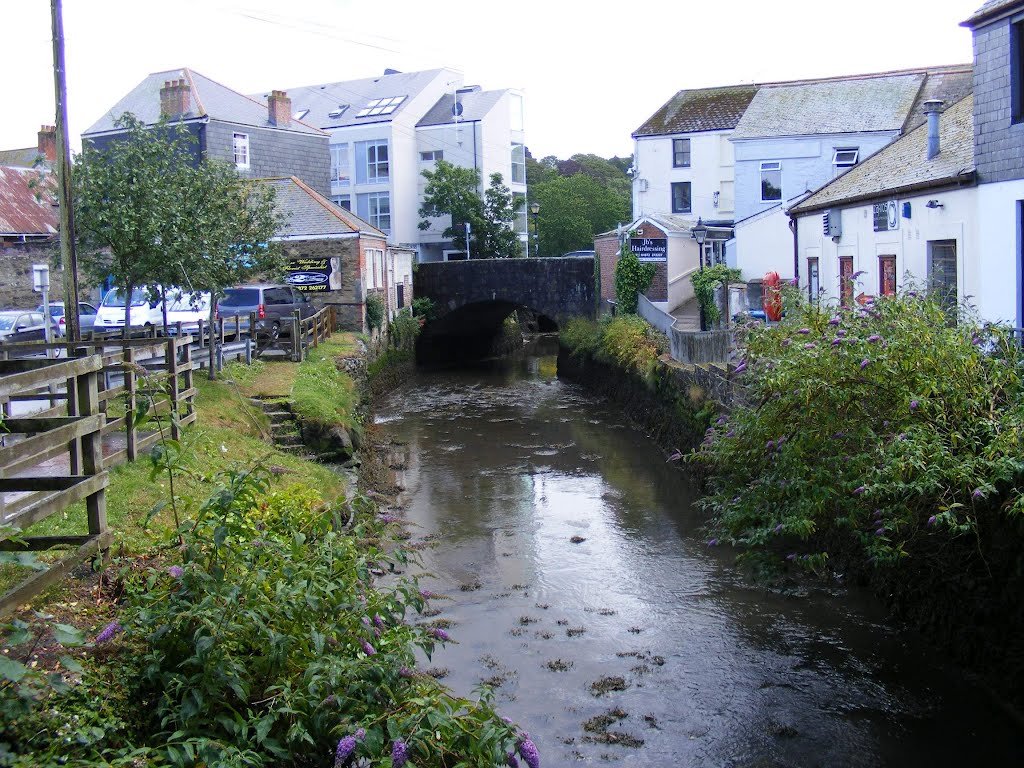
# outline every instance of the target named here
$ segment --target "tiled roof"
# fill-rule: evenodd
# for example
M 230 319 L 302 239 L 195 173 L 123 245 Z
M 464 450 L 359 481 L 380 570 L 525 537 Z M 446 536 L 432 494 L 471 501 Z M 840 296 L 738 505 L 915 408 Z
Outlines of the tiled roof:
M 926 122 L 926 116 L 921 108 L 926 100 L 939 100 L 948 106 L 958 102 L 973 92 L 973 67 L 969 64 L 929 68 L 926 72 L 926 81 L 908 115 L 903 127 L 903 134 Z
M 37 147 L 30 147 L 21 149 L 0 150 L 0 166 L 9 166 L 23 168 L 32 168 L 36 166 L 37 161 L 42 155 Z M 49 168 L 49 163 L 43 158 L 42 164 Z
M 149 75 L 82 134 L 86 136 L 116 130 L 115 121 L 126 112 L 130 112 L 147 125 L 156 124 L 160 118 L 160 90 L 167 81 L 184 79 L 190 87 L 191 97 L 191 110 L 183 116 L 182 121 L 205 117 L 252 127 L 271 127 L 267 104 L 239 93 L 188 68 L 183 68 Z M 319 130 L 306 122 L 292 120 L 287 130 L 309 134 L 321 134 Z
M 318 236 L 361 233 L 386 239 L 386 234 L 352 213 L 336 205 L 297 178 L 293 176 L 285 178 L 262 179 L 257 182 L 273 187 L 277 212 L 285 218 L 277 233 L 278 237 Z
M 476 91 L 444 96 L 431 108 L 417 124 L 417 127 L 442 125 L 454 122 L 453 107 L 455 98 L 462 107 L 459 121 L 479 121 L 491 110 L 507 90 L 496 91 Z
M 412 99 L 443 72 L 448 72 L 453 80 L 459 76 L 454 70 L 435 69 L 416 72 L 395 72 L 371 78 L 292 88 L 287 91 L 292 100 L 293 112 L 297 114 L 309 109 L 302 122 L 325 129 L 390 121 L 402 113 Z M 356 114 L 372 100 L 401 96 L 407 97 L 391 114 L 357 118 Z M 338 110 L 345 107 L 340 114 L 332 117 L 330 113 Z M 255 98 L 265 98 L 265 93 Z
M 987 20 L 1018 7 L 1024 8 L 1024 2 L 1021 0 L 988 0 L 969 18 L 962 23 L 963 26 L 974 27 Z
M 51 235 L 58 233 L 59 217 L 54 194 L 55 179 L 53 175 L 30 169 L 0 166 L 0 235 Z
M 734 129 L 758 90 L 758 85 L 735 85 L 730 86 L 679 91 L 631 135 L 634 137 Z
M 948 184 L 957 181 L 973 180 L 974 164 L 973 96 L 968 96 L 950 107 L 939 116 L 940 152 L 934 159 L 927 159 L 927 125 L 922 125 L 892 143 L 818 190 L 792 209 L 794 213 L 807 213 L 831 206 Z
M 900 131 L 925 79 L 923 72 L 836 79 L 761 87 L 738 123 L 732 139 L 878 131 Z

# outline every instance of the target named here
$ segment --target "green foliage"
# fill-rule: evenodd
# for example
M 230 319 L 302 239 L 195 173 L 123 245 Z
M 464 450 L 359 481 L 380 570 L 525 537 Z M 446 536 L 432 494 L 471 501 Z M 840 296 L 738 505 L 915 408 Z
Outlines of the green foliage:
M 410 308 L 403 308 L 390 323 L 388 336 L 391 345 L 394 349 L 405 352 L 410 352 L 414 349 L 416 340 L 421 330 L 421 326 L 418 318 L 414 317 Z
M 979 533 L 979 520 L 989 514 L 1018 520 L 1024 511 L 1022 441 L 1024 413 L 1021 349 L 1003 329 L 962 323 L 951 327 L 940 304 L 911 292 L 898 297 L 882 298 L 859 308 L 832 308 L 788 299 L 787 319 L 773 328 L 748 323 L 745 341 L 746 357 L 737 369 L 748 389 L 747 402 L 713 427 L 692 459 L 712 470 L 711 491 L 702 504 L 713 513 L 718 535 L 748 552 L 777 561 L 787 558 L 813 568 L 823 567 L 832 549 L 854 552 L 876 564 L 894 564 L 916 551 L 938 552 L 952 538 Z
M 437 311 L 436 306 L 434 301 L 428 297 L 422 297 L 413 299 L 412 308 L 414 316 L 422 319 L 426 322 L 430 322 L 436 319 Z
M 648 263 L 641 263 L 630 247 L 628 238 L 620 247 L 620 256 L 615 269 L 614 281 L 617 311 L 626 314 L 637 314 L 638 296 L 649 288 L 655 273 L 655 265 Z
M 728 267 L 724 264 L 716 264 L 692 273 L 690 279 L 695 291 L 696 298 L 704 310 L 706 320 L 709 325 L 717 322 L 721 314 L 714 296 L 715 289 L 721 286 L 726 286 L 731 282 L 739 281 L 741 277 L 740 270 Z
M 649 380 L 658 365 L 659 356 L 665 351 L 667 340 L 638 315 L 620 315 L 596 322 L 580 318 L 570 320 L 560 334 L 560 341 L 575 355 L 592 357 L 597 360 L 612 364 L 635 373 Z
M 355 420 L 354 411 L 357 398 L 352 380 L 338 366 L 336 360 L 343 349 L 343 343 L 330 340 L 310 350 L 307 358 L 299 364 L 291 396 L 293 412 L 301 419 L 315 424 L 352 426 Z
M 514 197 L 498 172 L 490 175 L 489 184 L 482 198 L 479 193 L 480 177 L 478 170 L 454 165 L 444 160 L 438 160 L 434 170 L 425 170 L 422 174 L 427 181 L 419 214 L 423 217 L 418 226 L 425 231 L 431 227 L 430 218 L 450 216 L 452 221 L 442 234 L 457 244 L 464 243 L 466 222 L 470 224 L 471 254 L 472 258 L 511 258 L 521 256 L 521 243 L 512 226 L 523 199 Z
M 370 331 L 381 329 L 383 327 L 386 313 L 386 309 L 383 298 L 379 295 L 375 293 L 367 295 L 365 308 L 367 325 Z

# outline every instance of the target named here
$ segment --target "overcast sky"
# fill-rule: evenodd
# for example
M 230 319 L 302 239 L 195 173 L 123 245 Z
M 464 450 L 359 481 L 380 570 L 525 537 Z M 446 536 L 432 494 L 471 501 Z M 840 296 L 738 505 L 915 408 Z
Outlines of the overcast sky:
M 187 66 L 244 94 L 379 75 L 388 67 L 408 71 L 448 66 L 464 72 L 466 84 L 480 84 L 484 89 L 519 88 L 525 93 L 527 145 L 534 156 L 566 157 L 579 152 L 608 156 L 632 153 L 631 133 L 680 88 L 858 73 L 972 61 L 971 32 L 959 26 L 984 0 L 862 0 L 842 3 L 831 0 L 636 0 L 620 3 L 567 0 L 496 2 L 492 0 L 178 0 L 171 4 L 146 0 L 64 0 L 69 120 L 73 148 L 79 146 L 79 135 L 149 73 Z M 39 125 L 54 123 L 50 0 L 0 0 L 5 37 L 0 49 L 4 109 L 0 126 L 0 149 L 34 146 Z

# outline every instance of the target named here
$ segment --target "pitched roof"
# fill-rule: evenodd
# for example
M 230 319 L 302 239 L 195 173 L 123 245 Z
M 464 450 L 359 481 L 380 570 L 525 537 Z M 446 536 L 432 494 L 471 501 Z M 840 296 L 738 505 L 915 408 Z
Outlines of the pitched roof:
M 908 115 L 903 127 L 903 134 L 926 122 L 927 118 L 922 108 L 925 101 L 938 99 L 948 106 L 956 103 L 973 92 L 973 66 L 969 64 L 929 68 L 926 72 L 926 81 Z
M 975 27 L 982 23 L 1011 10 L 1018 6 L 1024 6 L 1021 0 L 988 0 L 969 18 L 960 24 L 963 26 Z
M 454 80 L 459 74 L 453 70 L 435 69 L 416 72 L 391 72 L 377 77 L 292 88 L 288 90 L 295 115 L 307 110 L 302 122 L 326 129 L 391 121 L 408 107 L 410 101 L 441 74 L 447 72 Z M 355 116 L 373 100 L 399 97 L 407 97 L 388 114 L 367 115 L 360 117 Z M 256 98 L 265 98 L 264 94 Z
M 40 172 L 32 169 L 0 166 L 0 235 L 50 235 L 58 233 L 59 217 L 54 194 L 55 180 L 52 174 Z
M 632 134 L 633 137 L 734 129 L 758 90 L 758 85 L 734 85 L 730 86 L 679 91 Z
M 300 238 L 304 236 L 322 237 L 328 235 L 365 234 L 387 239 L 383 232 L 354 214 L 338 206 L 297 178 L 293 176 L 258 180 L 260 184 L 265 184 L 275 189 L 275 201 L 277 212 L 285 218 L 277 232 L 277 237 Z
M 0 150 L 0 166 L 7 166 L 23 168 L 31 168 L 36 167 L 38 161 L 40 165 L 44 165 L 49 168 L 49 164 L 36 146 L 20 149 Z
M 480 121 L 497 104 L 501 97 L 509 89 L 492 91 L 475 91 L 443 96 L 417 123 L 417 127 L 434 126 L 454 123 L 453 107 L 456 100 L 461 105 L 460 122 L 473 121 Z
M 930 161 L 927 157 L 927 125 L 922 125 L 888 145 L 861 163 L 816 191 L 791 210 L 797 214 L 812 212 L 833 205 L 853 202 L 973 180 L 974 169 L 973 156 L 974 149 L 973 96 L 969 96 L 949 107 L 939 118 L 940 153 Z
M 150 74 L 82 134 L 86 136 L 117 130 L 115 122 L 124 112 L 130 112 L 147 125 L 156 124 L 160 118 L 160 90 L 167 81 L 184 79 L 189 86 L 191 98 L 191 110 L 180 118 L 185 121 L 208 117 L 213 119 L 255 127 L 276 127 L 301 133 L 320 135 L 321 131 L 304 121 L 292 120 L 287 129 L 271 125 L 266 104 L 237 92 L 190 69 L 185 68 Z
M 732 139 L 878 131 L 900 131 L 925 80 L 923 72 L 884 75 L 879 75 L 795 83 L 761 87 L 736 126 Z

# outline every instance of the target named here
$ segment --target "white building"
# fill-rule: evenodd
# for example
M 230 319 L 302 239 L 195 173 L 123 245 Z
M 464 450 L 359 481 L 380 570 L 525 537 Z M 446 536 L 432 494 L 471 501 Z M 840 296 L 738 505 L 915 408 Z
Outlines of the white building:
M 796 249 L 799 257 L 800 283 L 811 299 L 847 304 L 867 296 L 889 295 L 910 285 L 939 292 L 952 302 L 977 304 L 984 319 L 997 319 L 978 303 L 982 279 L 974 165 L 973 97 L 968 95 L 939 114 L 940 106 L 929 107 L 932 123 L 919 126 L 840 177 L 814 192 L 791 209 L 797 223 Z
M 352 211 L 388 235 L 390 242 L 416 249 L 419 261 L 444 259 L 445 254 L 465 251 L 458 243 L 442 242 L 438 231 L 419 229 L 423 170 L 431 167 L 439 159 L 480 170 L 483 191 L 492 173 L 499 173 L 513 192 L 526 197 L 522 96 L 513 90 L 483 92 L 476 86 L 464 88 L 462 73 L 444 68 L 410 73 L 387 70 L 382 76 L 289 89 L 295 118 L 326 131 L 330 136 L 332 202 Z M 521 227 L 525 242 L 525 216 Z

